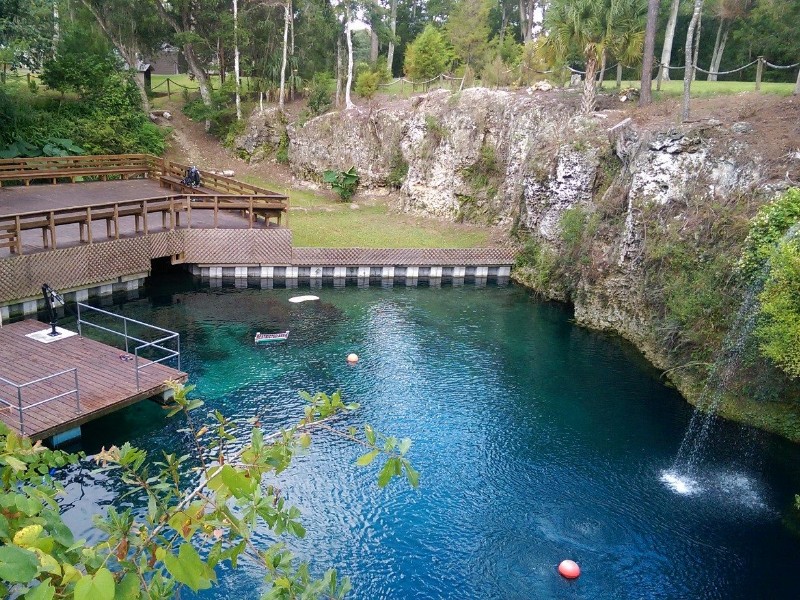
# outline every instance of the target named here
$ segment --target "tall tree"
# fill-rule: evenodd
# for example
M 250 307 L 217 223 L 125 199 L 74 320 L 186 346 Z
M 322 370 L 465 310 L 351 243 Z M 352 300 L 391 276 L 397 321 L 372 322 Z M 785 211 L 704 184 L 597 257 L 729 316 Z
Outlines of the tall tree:
M 664 42 L 661 55 L 661 76 L 663 80 L 670 80 L 669 67 L 671 58 L 673 43 L 681 0 L 672 0 L 668 21 L 666 26 Z
M 694 0 L 693 13 L 689 24 L 686 38 L 685 51 L 686 58 L 684 74 L 683 96 L 682 109 L 682 121 L 688 121 L 690 114 L 690 103 L 691 85 L 695 69 L 694 58 L 694 44 L 695 36 L 700 34 L 698 30 L 704 2 L 704 0 Z
M 722 58 L 734 21 L 744 18 L 752 7 L 752 0 L 719 0 L 715 8 L 715 15 L 719 21 L 714 48 L 709 69 L 708 81 L 716 81 Z
M 639 106 L 645 106 L 651 103 L 652 99 L 652 70 L 655 47 L 655 41 L 656 29 L 660 0 L 649 0 L 646 25 L 642 64 L 642 73 L 640 89 L 640 95 Z
M 404 68 L 405 74 L 413 80 L 426 80 L 439 74 L 449 67 L 451 60 L 451 52 L 442 34 L 432 25 L 428 25 L 423 31 L 409 46 L 405 55 Z
M 159 47 L 166 37 L 166 32 L 145 3 L 128 0 L 80 0 L 98 23 L 100 28 L 131 69 L 136 69 L 144 53 Z M 145 111 L 149 111 L 149 101 L 143 79 L 134 78 Z
M 485 58 L 488 47 L 489 29 L 488 19 L 490 8 L 489 0 L 460 0 L 447 22 L 445 29 L 456 56 L 462 63 L 471 67 L 473 71 L 477 71 Z
M 391 36 L 388 44 L 387 57 L 387 69 L 390 77 L 393 75 L 393 68 L 395 45 L 395 41 L 397 21 L 397 4 L 398 0 L 391 0 L 390 9 L 390 14 L 389 27 Z
M 348 53 L 347 78 L 345 89 L 345 108 L 349 109 L 354 107 L 351 97 L 351 92 L 353 80 L 353 51 L 352 34 L 351 30 L 352 26 L 352 8 L 350 4 L 345 2 L 345 33 Z

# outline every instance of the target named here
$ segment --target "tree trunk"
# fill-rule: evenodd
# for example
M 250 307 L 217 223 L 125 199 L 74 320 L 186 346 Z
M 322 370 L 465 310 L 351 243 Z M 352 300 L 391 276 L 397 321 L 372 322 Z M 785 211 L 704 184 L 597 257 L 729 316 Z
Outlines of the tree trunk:
M 289 1 L 290 17 L 290 36 L 289 55 L 294 57 L 295 53 L 295 49 L 294 26 L 294 16 L 293 5 L 292 0 L 288 0 Z
M 390 78 L 393 74 L 393 65 L 395 45 L 394 41 L 396 32 L 397 12 L 397 0 L 391 0 L 390 29 L 392 37 L 388 45 L 387 60 L 387 67 Z
M 200 66 L 195 53 L 192 43 L 187 43 L 183 45 L 184 56 L 187 61 L 187 65 L 198 84 L 201 98 L 206 106 L 211 106 L 211 101 L 210 91 L 208 83 L 208 79 L 204 71 Z
M 589 56 L 587 56 L 583 95 L 581 109 L 581 114 L 589 114 L 595 111 L 596 94 L 595 81 L 596 77 L 597 61 L 597 56 L 593 53 Z
M 666 27 L 664 45 L 662 49 L 661 60 L 661 65 L 669 65 L 671 58 L 672 49 L 678 14 L 679 10 L 680 0 L 672 0 L 668 22 Z M 662 80 L 670 80 L 669 70 L 666 66 L 662 66 Z
M 528 29 L 526 7 L 526 0 L 518 0 L 518 4 L 520 24 L 520 34 L 523 40 L 523 43 L 527 41 L 527 33 Z
M 284 103 L 285 93 L 285 81 L 287 61 L 288 41 L 288 35 L 290 15 L 289 10 L 289 3 L 288 0 L 284 6 L 284 21 L 283 44 L 281 71 L 280 84 L 278 105 L 280 112 L 284 112 L 285 101 Z
M 710 68 L 711 73 L 707 76 L 709 81 L 717 81 L 717 73 L 719 72 L 721 61 L 730 31 L 730 23 L 727 23 L 720 39 L 719 30 L 717 36 L 717 44 Z
M 599 75 L 597 89 L 602 90 L 604 79 L 607 58 L 606 53 L 604 48 L 601 58 L 600 72 Z
M 351 11 L 348 5 L 346 12 L 346 39 L 348 51 L 347 81 L 345 89 L 345 105 L 346 109 L 354 108 L 354 105 L 351 100 L 351 93 L 353 73 L 353 49 L 351 32 L 350 28 L 352 19 Z
M 799 68 L 795 87 L 793 93 L 793 95 L 800 95 L 800 70 Z
M 55 59 L 56 58 L 57 48 L 60 38 L 60 22 L 58 4 L 58 0 L 53 0 L 53 26 L 52 49 L 52 58 Z
M 341 105 L 342 79 L 342 50 L 341 35 L 337 35 L 337 42 L 336 65 L 336 84 L 337 82 L 335 101 L 337 108 Z
M 236 115 L 238 120 L 242 120 L 240 89 L 240 58 L 238 42 L 238 0 L 233 0 L 234 34 L 234 67 Z
M 618 91 L 621 90 L 622 75 L 623 71 L 623 67 L 621 62 L 618 62 L 616 68 L 616 88 Z
M 651 103 L 652 99 L 652 77 L 653 73 L 652 69 L 654 56 L 656 28 L 658 19 L 659 4 L 659 0 L 649 0 L 643 54 L 639 106 L 645 106 Z
M 698 17 L 694 35 L 694 48 L 692 62 L 692 76 L 693 82 L 696 78 L 699 53 L 699 49 L 702 27 L 702 10 Z
M 703 5 L 704 0 L 694 0 L 694 6 L 692 16 L 688 28 L 685 47 L 686 65 L 684 72 L 683 99 L 682 106 L 682 121 L 688 121 L 690 114 L 690 97 L 692 77 L 694 70 L 694 65 L 692 64 L 694 43 L 695 35 Z
M 376 27 L 374 22 L 370 24 L 370 64 L 374 67 L 377 62 L 379 50 L 379 43 L 378 36 L 376 32 Z M 377 21 L 377 18 L 374 20 Z

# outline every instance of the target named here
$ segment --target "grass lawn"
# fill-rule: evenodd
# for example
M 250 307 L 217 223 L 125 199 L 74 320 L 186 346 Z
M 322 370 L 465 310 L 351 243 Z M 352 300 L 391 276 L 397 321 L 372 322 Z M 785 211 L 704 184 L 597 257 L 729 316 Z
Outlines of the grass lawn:
M 312 191 L 290 189 L 256 177 L 242 177 L 247 182 L 289 195 L 292 208 L 289 215 L 289 226 L 293 235 L 293 245 L 301 247 L 418 248 L 459 248 L 484 247 L 492 245 L 489 228 L 457 224 L 392 212 L 384 202 L 371 199 L 362 203 L 357 196 L 354 201 L 359 205 L 358 209 L 351 208 L 350 203 L 334 201 Z
M 755 92 L 755 83 L 743 81 L 716 81 L 697 80 L 692 83 L 691 90 L 691 97 L 696 98 L 736 94 L 743 92 Z M 683 93 L 683 79 L 678 80 L 663 81 L 661 92 L 656 92 L 656 82 L 653 83 L 653 94 L 655 99 L 662 97 L 681 97 Z M 782 83 L 762 82 L 761 89 L 762 93 L 774 94 L 784 96 L 792 95 L 794 88 L 794 83 Z M 615 81 L 604 81 L 602 89 L 606 92 L 613 92 L 616 86 Z M 640 81 L 624 81 L 622 83 L 622 88 L 640 88 Z

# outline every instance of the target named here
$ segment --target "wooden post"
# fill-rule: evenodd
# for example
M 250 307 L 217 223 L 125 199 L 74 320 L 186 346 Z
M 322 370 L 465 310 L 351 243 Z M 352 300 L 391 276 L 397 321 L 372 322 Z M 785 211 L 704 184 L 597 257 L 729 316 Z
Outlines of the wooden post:
M 657 85 L 656 89 L 658 90 L 656 91 L 661 91 L 662 81 L 663 77 L 663 73 L 665 65 L 659 62 L 658 65 Z
M 171 99 L 170 79 L 171 78 L 167 78 L 166 80 L 168 96 L 168 99 Z
M 757 67 L 755 87 L 755 91 L 760 91 L 763 72 L 764 56 L 758 56 L 757 61 Z

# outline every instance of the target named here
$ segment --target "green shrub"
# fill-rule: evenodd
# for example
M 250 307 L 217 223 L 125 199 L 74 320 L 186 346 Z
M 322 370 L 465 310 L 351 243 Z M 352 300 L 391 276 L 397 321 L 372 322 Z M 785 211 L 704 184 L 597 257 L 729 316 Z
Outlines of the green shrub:
M 337 192 L 342 201 L 347 201 L 351 199 L 354 194 L 360 178 L 356 172 L 355 167 L 351 167 L 348 171 L 342 171 L 328 170 L 323 173 L 323 181 L 331 184 L 333 190 Z
M 400 148 L 398 146 L 394 151 L 391 157 L 389 165 L 390 171 L 388 179 L 388 183 L 391 187 L 399 189 L 404 182 L 407 176 L 409 168 L 409 164 L 405 159 Z
M 355 91 L 358 95 L 366 99 L 371 100 L 377 92 L 380 77 L 378 73 L 370 71 L 364 71 L 358 75 L 356 80 Z
M 546 291 L 550 285 L 556 262 L 556 257 L 554 253 L 540 244 L 534 239 L 530 237 L 515 259 L 514 274 L 516 279 L 535 290 L 541 292 Z
M 760 273 L 772 254 L 781 239 L 791 227 L 800 221 L 800 189 L 792 188 L 776 200 L 762 207 L 753 221 L 748 235 L 745 241 L 743 253 L 739 266 L 745 277 L 751 280 Z
M 322 114 L 329 110 L 333 102 L 332 87 L 333 89 L 333 79 L 329 73 L 325 72 L 319 72 L 314 74 L 309 84 L 308 99 L 308 107 L 312 115 L 317 116 Z
M 276 151 L 276 162 L 283 164 L 288 164 L 289 160 L 289 139 L 288 132 L 285 128 L 281 135 Z

